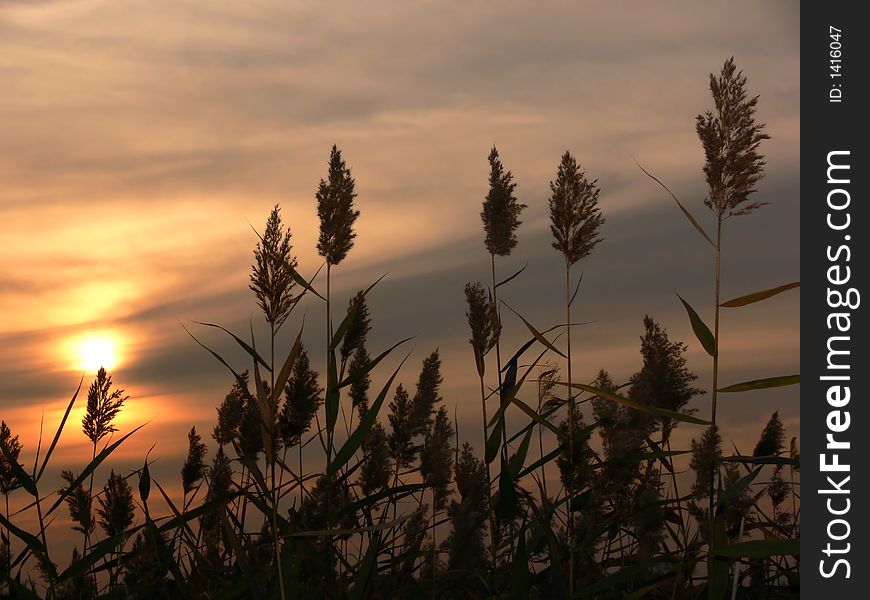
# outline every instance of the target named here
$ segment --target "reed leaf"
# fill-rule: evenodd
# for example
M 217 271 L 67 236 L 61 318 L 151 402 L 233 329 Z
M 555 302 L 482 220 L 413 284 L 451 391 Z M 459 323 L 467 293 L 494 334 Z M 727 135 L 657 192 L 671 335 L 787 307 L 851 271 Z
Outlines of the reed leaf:
M 82 484 L 98 466 L 122 444 L 130 437 L 136 433 L 146 425 L 147 423 L 135 428 L 110 445 L 107 446 L 95 456 L 93 460 L 86 466 L 75 480 L 58 497 L 48 510 L 46 516 L 52 514 L 60 505 L 77 485 Z
M 666 185 L 648 171 L 635 160 L 635 164 L 650 178 L 665 190 L 671 196 L 687 219 L 701 236 L 709 243 L 715 251 L 716 245 L 710 237 L 704 230 L 695 217 L 683 205 Z
M 83 384 L 84 376 L 83 375 L 65 411 L 55 435 L 44 458 L 41 466 L 38 472 L 34 479 L 37 483 L 41 477 L 58 442 L 68 417 L 72 409 Z
M 710 330 L 697 313 L 684 299 L 677 294 L 685 308 L 690 320 L 694 333 L 704 349 L 710 356 L 716 356 L 717 352 L 716 341 Z
M 731 308 L 744 306 L 761 301 L 791 289 L 800 287 L 800 282 L 797 281 L 773 288 L 749 294 L 739 297 L 733 299 L 720 304 L 720 307 Z
M 659 416 L 683 422 L 702 425 L 709 425 L 711 422 L 686 414 L 672 411 L 665 409 L 636 402 L 613 392 L 588 385 L 577 383 L 572 383 L 571 387 L 583 390 L 600 397 L 615 401 L 627 407 L 631 408 Z M 567 382 L 555 382 L 559 385 L 568 386 Z
M 253 360 L 267 370 L 271 372 L 272 368 L 257 352 L 255 348 L 247 343 L 229 330 L 219 325 L 207 322 L 191 321 L 197 324 L 218 329 L 230 335 L 245 352 L 251 356 Z
M 721 547 L 716 550 L 716 555 L 724 557 L 736 558 L 760 559 L 775 556 L 800 556 L 800 539 L 765 539 L 763 540 L 749 540 L 728 545 Z
M 749 381 L 725 387 L 718 390 L 719 392 L 728 393 L 742 392 L 746 391 L 794 385 L 800 383 L 800 374 L 795 375 L 772 377 Z

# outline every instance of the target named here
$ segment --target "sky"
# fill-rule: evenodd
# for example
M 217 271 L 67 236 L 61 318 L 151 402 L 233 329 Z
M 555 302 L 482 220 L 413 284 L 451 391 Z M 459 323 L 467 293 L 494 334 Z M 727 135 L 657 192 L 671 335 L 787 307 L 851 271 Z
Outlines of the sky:
M 111 460 L 120 471 L 137 468 L 150 447 L 158 479 L 177 485 L 191 425 L 207 435 L 233 376 L 188 336 L 183 325 L 242 370 L 250 365 L 231 338 L 192 321 L 216 322 L 246 336 L 252 321 L 264 345 L 262 318 L 247 286 L 254 245 L 272 206 L 280 204 L 303 275 L 312 276 L 320 264 L 315 193 L 333 143 L 339 146 L 356 180 L 357 239 L 347 259 L 334 269 L 333 290 L 339 310 L 357 290 L 388 274 L 369 295 L 374 327 L 368 346 L 376 352 L 409 335 L 411 355 L 398 379 L 412 387 L 424 357 L 437 348 L 443 361 L 445 403 L 458 417 L 460 437 L 479 446 L 480 408 L 465 316 L 463 284 L 490 277 L 479 214 L 488 186 L 487 155 L 493 143 L 516 178 L 518 199 L 526 205 L 514 253 L 496 263 L 502 277 L 529 266 L 500 292 L 503 299 L 541 330 L 559 323 L 564 295 L 562 259 L 551 246 L 546 198 L 561 154 L 568 148 L 601 189 L 602 243 L 573 270 L 584 278 L 574 314 L 586 324 L 574 331 L 574 373 L 589 380 L 603 367 L 621 382 L 640 368 L 639 342 L 644 314 L 652 315 L 676 339 L 687 342 L 689 366 L 710 389 L 710 361 L 694 338 L 676 291 L 712 321 L 714 257 L 668 195 L 638 169 L 635 160 L 663 180 L 710 231 L 715 220 L 704 206 L 703 153 L 694 128 L 696 114 L 711 108 L 707 79 L 731 55 L 748 76 L 750 93 L 760 95 L 757 115 L 771 138 L 762 145 L 768 168 L 755 199 L 771 203 L 752 215 L 727 222 L 724 240 L 722 295 L 727 298 L 799 280 L 799 8 L 795 2 L 424 2 L 306 3 L 271 0 L 256 2 L 91 0 L 15 1 L 0 3 L 0 415 L 22 439 L 25 459 L 32 460 L 41 418 L 50 437 L 84 373 L 79 348 L 88 341 L 108 339 L 115 345 L 114 381 L 131 396 L 118 422 L 119 435 L 148 422 Z M 726 383 L 799 372 L 799 290 L 722 315 L 721 380 Z M 799 392 L 795 387 L 731 396 L 719 402 L 722 435 L 749 453 L 771 412 L 779 410 L 789 436 L 799 433 Z M 279 334 L 285 353 L 305 318 L 305 343 L 322 372 L 324 307 L 307 298 Z M 81 469 L 91 454 L 79 427 L 84 401 L 81 395 L 58 448 L 57 463 Z M 506 313 L 504 347 L 515 348 L 529 337 L 522 321 Z M 403 355 L 395 354 L 373 379 L 381 385 Z M 707 417 L 709 395 L 692 402 Z M 687 445 L 695 430 L 681 429 L 677 440 Z

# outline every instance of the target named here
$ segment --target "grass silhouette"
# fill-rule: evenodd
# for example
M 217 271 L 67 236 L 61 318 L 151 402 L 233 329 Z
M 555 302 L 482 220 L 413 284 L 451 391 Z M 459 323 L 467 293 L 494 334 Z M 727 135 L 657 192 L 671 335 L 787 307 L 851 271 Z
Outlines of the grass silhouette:
M 685 408 L 701 391 L 685 355 L 686 347 L 649 315 L 642 320 L 637 374 L 618 383 L 598 364 L 594 381 L 577 382 L 571 348 L 572 267 L 595 248 L 603 219 L 598 190 L 568 151 L 562 156 L 549 203 L 554 244 L 565 260 L 565 322 L 543 330 L 515 312 L 496 290 L 523 270 L 499 283 L 494 260 L 513 251 L 521 211 L 512 174 L 504 169 L 494 146 L 490 155 L 490 187 L 482 212 L 492 283 L 465 285 L 471 349 L 467 368 L 478 375 L 482 421 L 480 446 L 462 440 L 441 396 L 441 357 L 435 348 L 423 359 L 414 386 L 407 385 L 403 339 L 372 356 L 366 346 L 373 319 L 365 298 L 379 280 L 353 297 L 341 319 L 333 322 L 332 271 L 354 246 L 355 182 L 337 146 L 331 149 L 328 176 L 315 192 L 321 224 L 318 251 L 325 261 L 325 289 L 302 276 L 277 205 L 255 247 L 250 285 L 269 330 L 268 357 L 259 352 L 255 335 L 235 334 L 216 324 L 198 323 L 227 333 L 250 360 L 239 368 L 187 332 L 228 371 L 227 395 L 217 408 L 212 448 L 191 428 L 188 455 L 176 483 L 184 492 L 180 507 L 150 472 L 148 455 L 136 472 L 124 475 L 111 470 L 103 490 L 94 490 L 94 475 L 137 429 L 106 439 L 127 398 L 102 368 L 89 388 L 83 434 L 92 442 L 92 460 L 77 473 L 64 470 L 62 490 L 46 490 L 41 481 L 82 386 L 72 396 L 51 445 L 30 471 L 20 461 L 21 445 L 5 423 L 0 424 L 0 489 L 7 506 L 0 518 L 0 593 L 14 598 L 490 598 L 728 598 L 796 597 L 799 592 L 799 452 L 795 438 L 785 447 L 786 432 L 775 411 L 751 454 L 725 454 L 715 411 L 718 395 L 799 383 L 798 375 L 772 377 L 719 388 L 719 313 L 767 299 L 800 285 L 793 283 L 720 302 L 722 224 L 762 205 L 749 199 L 765 167 L 758 148 L 766 136 L 753 119 L 757 99 L 746 96 L 746 79 L 730 59 L 709 82 L 716 109 L 698 117 L 697 128 L 706 157 L 707 205 L 716 216 L 717 234 L 709 237 L 692 213 L 670 194 L 714 253 L 716 302 L 712 332 L 689 302 L 680 298 L 696 336 L 714 362 L 709 420 Z M 325 373 L 316 373 L 303 342 L 302 318 L 292 344 L 281 345 L 276 333 L 296 320 L 293 311 L 303 300 L 324 304 L 327 319 Z M 51 553 L 46 532 L 65 507 L 83 542 L 66 562 Z M 514 349 L 502 344 L 502 307 L 519 318 L 528 341 Z M 311 444 L 322 449 L 324 470 L 306 471 L 301 449 Z M 672 449 L 673 431 L 690 427 L 693 439 L 690 448 Z M 692 491 L 680 493 L 677 461 L 689 462 Z M 8 499 L 12 493 L 30 497 L 24 508 L 10 515 Z M 28 532 L 15 523 L 35 511 L 38 529 Z M 509 410 L 525 423 L 509 436 L 505 423 Z M 373 390 L 372 373 L 387 382 Z M 547 476 L 556 466 L 557 484 Z

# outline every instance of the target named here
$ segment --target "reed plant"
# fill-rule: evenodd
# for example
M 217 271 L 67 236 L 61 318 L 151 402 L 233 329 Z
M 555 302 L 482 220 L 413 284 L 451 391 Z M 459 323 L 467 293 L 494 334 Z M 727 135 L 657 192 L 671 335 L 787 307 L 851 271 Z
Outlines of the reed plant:
M 122 432 L 117 422 L 128 397 L 101 368 L 88 388 L 83 431 L 93 452 L 90 461 L 61 471 L 62 488 L 46 493 L 44 477 L 85 380 L 71 397 L 50 443 L 37 442 L 32 469 L 24 466 L 21 445 L 5 422 L 0 423 L 0 489 L 7 504 L 0 516 L 0 594 L 16 598 L 445 598 L 639 598 L 664 599 L 789 597 L 799 591 L 799 450 L 796 438 L 789 443 L 779 412 L 773 412 L 751 453 L 728 452 L 729 440 L 717 415 L 718 395 L 761 390 L 799 382 L 797 374 L 720 386 L 719 310 L 747 306 L 799 286 L 794 282 L 720 303 L 722 228 L 730 218 L 751 213 L 761 204 L 750 199 L 764 170 L 759 145 L 767 136 L 753 118 L 758 99 L 747 96 L 745 78 L 730 60 L 710 82 L 715 108 L 695 122 L 704 150 L 708 198 L 718 233 L 711 237 L 682 203 L 681 209 L 712 250 L 716 301 L 712 331 L 687 301 L 682 301 L 697 339 L 713 360 L 710 416 L 697 414 L 692 404 L 702 395 L 685 344 L 649 315 L 638 321 L 639 347 L 633 375 L 618 381 L 604 365 L 593 365 L 585 384 L 572 364 L 573 305 L 579 288 L 572 269 L 598 246 L 602 223 L 598 188 L 568 151 L 562 157 L 549 197 L 551 231 L 565 266 L 565 309 L 548 328 L 535 325 L 499 297 L 497 290 L 523 271 L 498 281 L 495 260 L 514 251 L 521 211 L 512 174 L 504 168 L 495 147 L 490 154 L 490 186 L 482 213 L 492 283 L 465 285 L 469 336 L 468 374 L 476 373 L 481 406 L 481 434 L 463 435 L 448 410 L 467 399 L 450 395 L 438 348 L 413 359 L 419 367 L 411 380 L 404 365 L 412 355 L 394 356 L 408 338 L 369 353 L 375 283 L 349 298 L 344 315 L 333 315 L 332 269 L 346 258 L 355 241 L 355 181 L 337 146 L 331 149 L 328 174 L 315 193 L 321 230 L 317 248 L 326 265 L 325 291 L 315 283 L 319 269 L 303 278 L 279 206 L 273 208 L 255 245 L 249 284 L 269 331 L 262 355 L 253 323 L 246 335 L 203 321 L 199 327 L 217 329 L 244 352 L 245 361 L 235 365 L 188 328 L 189 335 L 225 369 L 227 393 L 216 399 L 215 426 L 208 441 L 191 427 L 185 457 L 171 483 L 153 477 L 151 451 L 132 472 L 112 463 L 115 451 L 143 426 Z M 316 369 L 294 309 L 307 301 L 326 303 L 326 361 Z M 65 510 L 80 545 L 63 564 L 46 531 L 59 526 L 58 511 Z M 303 464 L 303 449 L 320 447 L 323 461 Z M 505 425 L 507 410 L 517 415 L 510 432 Z M 344 433 L 336 433 L 339 415 L 345 415 Z M 37 524 L 31 532 L 22 528 L 26 517 Z

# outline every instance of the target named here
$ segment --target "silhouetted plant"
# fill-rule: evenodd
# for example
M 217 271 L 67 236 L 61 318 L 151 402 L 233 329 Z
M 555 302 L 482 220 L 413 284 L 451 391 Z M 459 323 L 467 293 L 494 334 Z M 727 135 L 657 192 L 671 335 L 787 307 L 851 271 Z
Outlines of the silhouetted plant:
M 450 445 L 454 434 L 446 409 L 442 405 L 436 414 L 433 427 L 427 434 L 421 452 L 420 468 L 423 481 L 432 488 L 433 500 L 433 510 L 437 512 L 445 508 L 448 495 L 448 486 L 451 480 L 451 475 L 453 459 Z
M 343 260 L 353 245 L 353 241 L 356 235 L 352 227 L 360 212 L 353 210 L 353 201 L 356 196 L 354 179 L 337 146 L 333 145 L 330 155 L 327 180 L 321 179 L 316 196 L 320 226 L 320 235 L 317 247 L 319 253 L 326 261 L 329 266 L 337 265 Z
M 124 395 L 124 389 L 112 389 L 112 378 L 102 366 L 98 371 L 95 381 L 88 387 L 87 410 L 82 422 L 83 430 L 85 434 L 95 447 L 106 435 L 118 431 L 113 422 L 120 411 L 124 403 L 129 397 Z
M 482 426 L 482 446 L 486 447 L 489 438 L 488 413 L 486 405 L 487 397 L 484 380 L 485 370 L 485 356 L 497 343 L 501 333 L 501 325 L 496 306 L 493 300 L 482 284 L 468 282 L 465 286 L 465 293 L 468 306 L 467 317 L 472 336 L 469 340 L 473 350 L 478 377 L 481 402 Z M 496 559 L 497 531 L 492 510 L 493 505 L 492 492 L 490 485 L 492 480 L 489 462 L 485 462 L 487 510 L 490 527 L 490 552 L 494 565 Z
M 77 483 L 78 478 L 75 474 L 68 470 L 62 470 L 62 478 L 67 482 L 67 486 L 59 491 L 59 494 L 68 493 L 64 501 L 68 508 L 70 516 L 74 524 L 73 529 L 88 537 L 93 533 L 96 523 L 92 510 L 92 497 L 83 487 L 81 483 Z
M 124 395 L 124 389 L 113 388 L 112 378 L 102 366 L 98 371 L 96 378 L 88 389 L 86 413 L 82 421 L 83 430 L 85 434 L 92 443 L 92 460 L 96 457 L 97 445 L 104 437 L 118 430 L 113 424 L 114 419 L 119 414 L 124 403 L 129 397 Z M 88 496 L 93 498 L 93 487 L 94 471 L 90 475 L 88 490 Z M 82 554 L 87 554 L 90 539 L 90 535 L 86 532 Z
M 220 447 L 240 440 L 240 430 L 243 420 L 245 401 L 245 394 L 238 382 L 234 382 L 233 386 L 217 409 L 218 421 L 213 433 L 213 437 Z M 247 382 L 247 372 L 243 372 L 243 380 Z
M 461 571 L 466 573 L 466 580 L 474 580 L 485 566 L 484 536 L 486 518 L 489 511 L 488 498 L 489 485 L 484 462 L 474 456 L 473 449 L 467 442 L 462 447 L 461 454 L 458 450 L 455 465 L 455 482 L 461 500 L 451 500 L 448 513 L 452 526 L 452 531 L 444 544 L 449 550 L 448 567 L 449 571 Z
M 285 400 L 278 418 L 278 430 L 285 448 L 298 446 L 298 469 L 297 479 L 301 494 L 303 488 L 303 476 L 302 437 L 309 430 L 315 414 L 322 403 L 321 389 L 318 383 L 318 373 L 310 368 L 310 360 L 306 351 L 302 348 L 293 367 L 293 372 L 285 388 Z
M 99 524 L 108 538 L 122 536 L 132 524 L 134 519 L 135 508 L 131 489 L 126 479 L 112 470 L 108 479 L 98 499 L 99 507 L 97 511 Z M 110 581 L 110 586 L 114 586 L 117 575 L 117 568 L 111 568 L 109 573 Z M 121 555 L 126 540 L 122 537 L 116 547 L 116 554 Z
M 571 153 L 567 151 L 562 156 L 555 180 L 550 183 L 551 195 L 549 200 L 550 228 L 554 238 L 553 247 L 563 255 L 567 266 L 572 266 L 581 259 L 589 255 L 601 240 L 599 229 L 604 222 L 598 203 L 600 191 L 595 180 L 590 181 Z
M 440 372 L 441 361 L 437 350 L 424 360 L 423 365 L 418 381 L 414 398 L 412 402 L 410 431 L 413 436 L 426 434 L 432 425 L 432 418 L 437 404 L 443 400 L 439 393 L 442 377 Z
M 122 534 L 133 522 L 135 508 L 131 489 L 126 479 L 112 470 L 108 480 L 98 500 L 100 506 L 97 510 L 99 517 L 99 524 L 107 536 L 111 537 Z
M 770 137 L 762 132 L 764 125 L 755 122 L 755 113 L 758 97 L 748 98 L 746 90 L 746 78 L 737 70 L 732 57 L 726 61 L 718 77 L 710 73 L 710 90 L 714 100 L 715 112 L 709 111 L 697 116 L 696 129 L 705 153 L 704 171 L 708 187 L 705 203 L 716 215 L 715 262 L 715 298 L 712 358 L 713 364 L 711 403 L 711 421 L 715 427 L 717 420 L 718 378 L 719 372 L 720 308 L 722 233 L 724 221 L 732 216 L 747 215 L 763 204 L 757 202 L 749 203 L 749 196 L 756 191 L 756 185 L 763 175 L 765 163 L 759 151 L 760 142 Z M 715 470 L 710 474 L 709 511 L 712 517 L 715 494 Z
M 569 461 L 575 457 L 574 442 L 575 423 L 572 359 L 571 330 L 571 267 L 581 259 L 589 255 L 601 240 L 598 230 L 604 222 L 598 203 L 600 193 L 596 180 L 589 180 L 572 155 L 567 150 L 562 156 L 555 180 L 550 182 L 551 195 L 549 201 L 551 231 L 554 237 L 553 247 L 563 254 L 565 262 L 565 300 L 567 340 L 568 415 Z M 568 541 L 570 556 L 569 595 L 573 595 L 574 553 L 572 538 L 572 527 L 568 527 Z M 571 501 L 568 505 L 568 521 L 573 523 Z M 574 488 L 568 487 L 568 498 L 573 497 Z
M 488 158 L 490 166 L 489 190 L 484 200 L 481 215 L 485 233 L 485 244 L 491 256 L 491 280 L 492 304 L 490 316 L 493 320 L 492 330 L 496 357 L 498 389 L 502 390 L 503 382 L 500 346 L 500 338 L 501 324 L 495 256 L 508 256 L 517 243 L 516 230 L 520 223 L 519 216 L 526 205 L 519 203 L 514 195 L 516 187 L 512 173 L 505 170 L 499 156 L 497 149 L 493 146 Z M 507 440 L 506 419 L 500 419 L 501 436 Z M 481 379 L 483 378 L 482 372 L 483 354 L 476 356 Z M 502 446 L 502 462 L 507 459 L 507 448 Z
M 268 219 L 265 230 L 258 243 L 254 252 L 255 263 L 252 267 L 249 286 L 256 296 L 259 305 L 273 333 L 279 330 L 286 320 L 298 298 L 294 296 L 293 291 L 296 284 L 293 275 L 298 261 L 292 256 L 291 233 L 289 229 L 284 230 L 280 214 L 280 208 L 276 205 L 272 210 Z
M 753 456 L 757 457 L 778 455 L 783 450 L 784 446 L 785 436 L 782 423 L 780 419 L 777 411 L 775 411 L 767 423 L 753 452 Z
M 203 478 L 205 474 L 205 465 L 204 460 L 207 450 L 206 445 L 202 443 L 201 436 L 196 432 L 196 428 L 193 426 L 188 434 L 188 439 L 189 445 L 188 454 L 182 469 L 182 487 L 185 497 L 191 492 Z
M 300 445 L 304 434 L 309 430 L 315 414 L 322 403 L 322 391 L 318 383 L 318 373 L 311 368 L 310 361 L 307 351 L 301 350 L 293 368 L 293 372 L 285 388 L 285 399 L 279 417 L 279 429 L 284 445 L 289 446 Z
M 414 423 L 412 419 L 413 406 L 410 396 L 400 383 L 389 406 L 390 412 L 388 418 L 392 430 L 388 436 L 388 445 L 395 467 L 396 479 L 400 470 L 411 465 L 416 455 L 416 449 L 413 444 L 414 428 Z
M 354 352 L 364 345 L 367 335 L 371 328 L 371 320 L 368 307 L 365 299 L 365 295 L 364 291 L 359 291 L 354 297 L 350 299 L 348 307 L 348 313 L 354 311 L 354 316 L 344 336 L 341 346 L 340 353 L 343 366 Z
M 369 434 L 363 443 L 363 449 L 365 457 L 359 482 L 364 494 L 369 495 L 388 487 L 390 483 L 390 451 L 388 444 L 386 431 L 380 423 L 376 421 Z
M 485 244 L 488 252 L 492 255 L 504 256 L 509 255 L 517 243 L 516 230 L 521 223 L 519 216 L 526 205 L 518 202 L 514 194 L 516 186 L 512 173 L 505 170 L 495 146 L 493 146 L 488 158 L 490 166 L 489 190 L 483 204 L 481 215 L 485 233 Z
M 357 409 L 361 421 L 368 410 L 369 397 L 368 399 L 368 393 L 371 383 L 371 378 L 366 370 L 362 375 L 355 378 L 351 384 L 349 394 L 353 406 Z M 355 351 L 349 367 L 350 372 L 354 373 L 361 372 L 370 361 L 370 357 L 366 349 L 364 344 L 360 344 Z
M 676 341 L 670 342 L 666 330 L 648 316 L 644 316 L 645 333 L 641 338 L 641 353 L 644 363 L 641 371 L 632 378 L 630 397 L 634 400 L 673 412 L 684 412 L 684 408 L 691 398 L 704 392 L 691 386 L 691 382 L 697 379 L 697 375 L 688 370 L 684 354 L 687 348 L 685 344 Z M 662 446 L 668 445 L 671 433 L 676 423 L 673 419 L 663 416 L 660 420 Z
M 705 204 L 714 211 L 720 222 L 728 217 L 748 214 L 766 203 L 755 202 L 747 204 L 749 196 L 756 191 L 756 185 L 763 176 L 765 163 L 759 149 L 761 142 L 770 137 L 763 132 L 764 124 L 756 123 L 755 114 L 758 97 L 748 97 L 746 89 L 746 77 L 736 68 L 733 57 L 726 61 L 718 78 L 710 73 L 710 88 L 715 106 L 715 112 L 707 111 L 697 117 L 697 133 L 703 145 L 705 156 L 704 171 L 709 189 Z
M 18 435 L 12 436 L 11 431 L 5 421 L 0 421 L 0 445 L 3 449 L 0 453 L 0 493 L 4 495 L 6 521 L 9 522 L 10 515 L 9 504 L 9 494 L 20 486 L 20 482 L 15 474 L 10 460 L 6 459 L 7 455 L 11 461 L 17 461 L 21 451 L 21 446 Z M 0 561 L 6 573 L 10 573 L 11 566 L 11 539 L 10 530 L 6 526 L 5 538 L 8 542 L 0 541 L 5 554 Z

